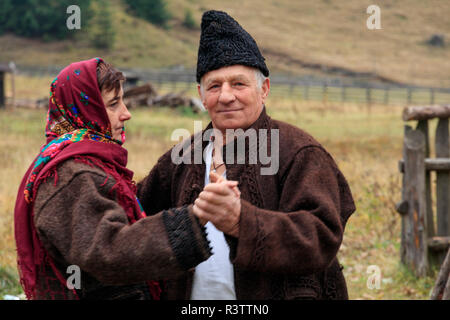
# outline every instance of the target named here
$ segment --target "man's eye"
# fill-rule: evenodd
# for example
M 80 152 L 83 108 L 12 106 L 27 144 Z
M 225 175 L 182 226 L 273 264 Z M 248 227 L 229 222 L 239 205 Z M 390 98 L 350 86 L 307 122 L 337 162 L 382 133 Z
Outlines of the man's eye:
M 219 87 L 219 85 L 215 84 L 216 85 L 212 85 L 208 88 L 209 90 L 214 89 Z

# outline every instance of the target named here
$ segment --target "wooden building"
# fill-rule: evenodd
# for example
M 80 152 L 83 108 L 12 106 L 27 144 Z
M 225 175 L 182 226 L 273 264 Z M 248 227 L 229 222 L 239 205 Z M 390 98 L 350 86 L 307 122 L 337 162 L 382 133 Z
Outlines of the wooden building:
M 5 63 L 0 63 L 0 108 L 5 107 L 6 102 L 5 95 L 5 78 L 6 73 L 13 73 L 15 68 L 14 64 L 12 63 L 9 64 Z

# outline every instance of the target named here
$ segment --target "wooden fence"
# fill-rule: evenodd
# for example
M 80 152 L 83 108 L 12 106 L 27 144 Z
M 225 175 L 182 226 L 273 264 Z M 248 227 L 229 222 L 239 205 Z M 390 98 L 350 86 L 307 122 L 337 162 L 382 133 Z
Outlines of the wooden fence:
M 442 105 L 440 106 L 412 107 L 405 108 L 403 115 L 403 121 L 418 120 L 415 130 L 410 126 L 405 126 L 405 132 L 403 150 L 403 158 L 399 163 L 399 171 L 403 173 L 402 200 L 397 205 L 397 211 L 402 215 L 401 256 L 402 262 L 410 267 L 418 277 L 428 275 L 432 265 L 441 265 L 450 244 L 450 160 L 449 127 L 450 105 Z M 428 119 L 439 118 L 435 136 L 435 158 L 430 158 L 429 127 Z M 433 211 L 432 199 L 436 198 L 436 220 Z M 436 173 L 435 186 L 431 178 L 431 172 Z
M 307 77 L 298 78 L 279 75 L 274 75 L 270 77 L 271 81 L 271 90 L 270 95 L 277 97 L 287 97 L 291 99 L 296 99 L 300 101 L 315 101 L 342 103 L 353 103 L 370 105 L 383 104 L 381 105 L 442 104 L 450 103 L 450 88 L 437 88 L 376 83 L 357 80 L 349 82 L 344 82 L 339 79 Z M 164 87 L 173 91 L 180 90 L 192 90 L 196 92 L 196 85 L 192 73 L 181 73 L 157 71 L 149 72 L 142 72 L 130 71 L 130 74 L 136 75 L 144 81 L 151 81 L 159 88 Z
M 394 84 L 390 83 L 371 82 L 367 79 L 354 79 L 330 78 L 310 76 L 296 77 L 277 74 L 270 75 L 271 83 L 271 97 L 286 97 L 300 101 L 316 101 L 341 103 L 345 102 L 372 105 L 380 104 L 387 105 L 409 105 L 414 104 L 423 105 L 446 104 L 450 103 L 450 88 L 436 88 Z M 188 91 L 195 95 L 197 94 L 194 70 L 168 70 L 126 69 L 122 68 L 127 77 L 135 84 L 139 82 L 151 82 L 159 90 L 166 89 L 171 92 L 182 91 Z M 27 66 L 18 66 L 19 73 L 35 76 L 49 75 L 56 76 L 61 68 L 54 66 L 45 67 Z

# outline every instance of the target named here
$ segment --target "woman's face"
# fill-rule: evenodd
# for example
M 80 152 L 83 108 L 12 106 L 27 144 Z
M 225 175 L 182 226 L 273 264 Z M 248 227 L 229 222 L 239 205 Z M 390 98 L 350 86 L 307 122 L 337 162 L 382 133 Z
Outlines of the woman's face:
M 103 91 L 101 92 L 103 100 L 111 126 L 112 138 L 124 142 L 122 139 L 122 134 L 124 126 L 125 121 L 131 119 L 131 115 L 123 101 L 123 90 L 122 85 L 117 95 L 116 96 L 115 90 L 107 91 L 109 92 Z

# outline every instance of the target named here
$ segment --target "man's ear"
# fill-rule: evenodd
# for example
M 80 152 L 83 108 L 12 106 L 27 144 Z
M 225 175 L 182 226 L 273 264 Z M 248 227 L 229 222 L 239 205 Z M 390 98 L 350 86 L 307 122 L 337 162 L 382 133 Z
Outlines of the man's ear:
M 261 89 L 261 96 L 263 104 L 264 104 L 267 97 L 270 91 L 270 79 L 268 78 L 266 78 L 263 83 Z
M 201 100 L 204 107 L 206 108 L 204 98 L 202 94 L 201 86 L 199 83 L 197 86 L 199 96 Z

